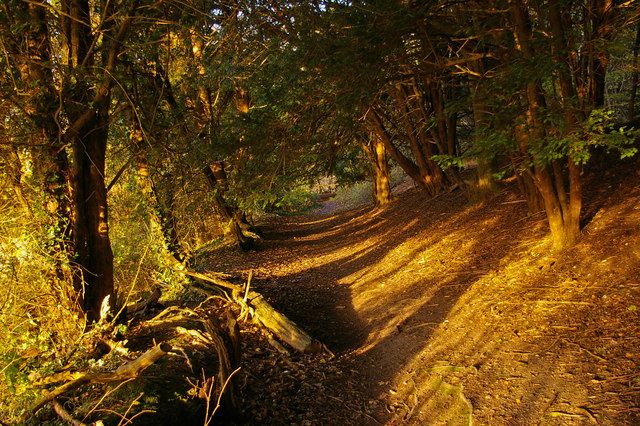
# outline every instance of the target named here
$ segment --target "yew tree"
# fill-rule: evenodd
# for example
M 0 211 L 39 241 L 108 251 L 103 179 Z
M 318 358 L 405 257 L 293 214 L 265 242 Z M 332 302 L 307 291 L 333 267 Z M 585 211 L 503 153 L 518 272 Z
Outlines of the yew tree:
M 3 81 L 12 83 L 3 85 L 16 110 L 28 120 L 36 147 L 31 153 L 41 171 L 43 190 L 47 198 L 47 207 L 55 222 L 52 243 L 54 250 L 63 253 L 72 269 L 75 297 L 90 321 L 97 319 L 104 301 L 114 305 L 113 258 L 109 237 L 107 195 L 105 183 L 105 159 L 112 106 L 111 95 L 123 46 L 140 6 L 138 1 L 111 2 L 107 1 L 62 1 L 54 5 L 16 0 L 2 3 L 2 40 L 5 48 Z M 62 266 L 57 266 L 57 275 L 61 274 Z

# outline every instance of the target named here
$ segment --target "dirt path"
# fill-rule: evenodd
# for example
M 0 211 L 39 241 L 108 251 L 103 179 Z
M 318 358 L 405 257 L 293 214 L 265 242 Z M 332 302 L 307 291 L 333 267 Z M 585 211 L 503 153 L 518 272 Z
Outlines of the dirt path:
M 333 395 L 317 395 L 327 399 L 327 414 L 318 424 L 335 424 L 330 414 L 339 398 L 347 406 L 361 406 L 367 416 L 353 416 L 351 423 L 470 424 L 512 425 L 539 424 L 640 424 L 640 281 L 640 202 L 639 175 L 633 170 L 633 179 L 619 177 L 587 193 L 587 210 L 594 217 L 578 247 L 561 254 L 551 255 L 542 216 L 528 217 L 525 204 L 511 188 L 484 204 L 469 205 L 460 193 L 432 200 L 410 190 L 384 210 L 360 209 L 343 213 L 281 219 L 264 228 L 265 242 L 259 251 L 246 254 L 218 252 L 208 260 L 209 268 L 242 276 L 254 270 L 254 284 L 272 303 L 324 342 L 339 356 L 332 361 L 344 375 L 331 379 Z M 343 396 L 339 388 L 348 382 Z M 343 423 L 349 413 L 341 413 Z

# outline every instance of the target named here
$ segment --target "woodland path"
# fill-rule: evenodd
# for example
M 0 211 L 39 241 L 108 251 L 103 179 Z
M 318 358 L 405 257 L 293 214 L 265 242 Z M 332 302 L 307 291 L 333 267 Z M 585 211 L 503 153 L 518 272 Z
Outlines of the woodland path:
M 273 304 L 323 342 L 338 356 L 330 361 L 345 375 L 327 378 L 331 388 L 317 398 L 326 400 L 326 415 L 317 424 L 355 423 L 469 424 L 472 414 L 474 423 L 498 425 L 553 424 L 638 424 L 640 420 L 640 320 L 638 313 L 640 303 L 640 190 L 636 184 L 640 176 L 632 167 L 592 189 L 587 195 L 587 215 L 594 216 L 579 246 L 565 253 L 551 255 L 542 216 L 527 216 L 526 207 L 513 187 L 504 190 L 490 201 L 471 205 L 460 192 L 429 200 L 412 189 L 401 195 L 387 209 L 377 210 L 365 207 L 341 213 L 276 219 L 263 228 L 265 240 L 259 250 L 244 254 L 233 252 L 217 253 L 206 262 L 209 269 L 245 277 L 254 270 L 254 288 L 266 295 Z M 356 406 L 363 412 L 350 414 L 348 408 Z

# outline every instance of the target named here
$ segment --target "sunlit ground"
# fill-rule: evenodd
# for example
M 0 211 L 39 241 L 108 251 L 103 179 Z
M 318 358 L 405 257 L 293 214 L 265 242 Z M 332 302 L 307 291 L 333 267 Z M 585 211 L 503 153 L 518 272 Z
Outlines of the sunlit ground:
M 640 323 L 638 314 L 640 307 L 640 190 L 632 187 L 623 200 L 610 199 L 586 228 L 580 244 L 564 253 L 553 254 L 542 216 L 527 217 L 525 206 L 513 192 L 504 192 L 490 202 L 470 205 L 459 195 L 430 202 L 418 194 L 409 195 L 381 211 L 363 209 L 334 216 L 292 220 L 272 250 L 247 258 L 242 271 L 254 270 L 257 275 L 281 288 L 282 306 L 317 333 L 353 355 L 361 365 L 362 379 L 385 404 L 387 415 L 399 421 L 417 424 L 576 424 L 589 423 L 618 424 L 637 410 Z
M 565 424 L 598 421 L 610 422 L 613 417 L 628 408 L 628 398 L 637 398 L 639 384 L 636 366 L 640 364 L 638 315 L 640 263 L 640 211 L 637 198 L 603 211 L 585 231 L 584 240 L 572 251 L 555 255 L 549 254 L 550 242 L 533 230 L 524 230 L 512 225 L 505 226 L 499 211 L 486 220 L 467 222 L 468 209 L 426 229 L 392 248 L 379 262 L 344 278 L 339 282 L 351 287 L 354 309 L 370 327 L 368 338 L 357 352 L 373 359 L 376 373 L 388 373 L 388 379 L 379 380 L 403 421 L 466 424 L 475 419 L 485 424 L 530 424 L 534 422 Z M 636 380 L 625 388 L 623 381 Z

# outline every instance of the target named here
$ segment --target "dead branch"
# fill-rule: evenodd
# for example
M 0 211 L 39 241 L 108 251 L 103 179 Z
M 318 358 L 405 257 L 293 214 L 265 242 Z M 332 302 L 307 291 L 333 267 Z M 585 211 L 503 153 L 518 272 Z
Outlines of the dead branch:
M 100 372 L 96 373 L 88 372 L 82 373 L 73 380 L 47 393 L 33 408 L 26 416 L 32 416 L 44 406 L 65 393 L 78 388 L 86 384 L 97 383 L 107 383 L 118 382 L 137 377 L 141 372 L 154 363 L 172 349 L 170 345 L 165 342 L 157 345 L 146 352 L 136 359 L 121 366 L 113 372 Z
M 228 334 L 224 333 L 222 329 L 216 326 L 210 318 L 204 324 L 206 330 L 211 343 L 215 350 L 218 358 L 218 372 L 217 374 L 219 387 L 218 392 L 218 402 L 217 406 L 228 412 L 234 412 L 238 410 L 235 392 L 236 387 L 235 381 L 231 379 L 234 371 L 238 369 L 239 359 L 235 359 L 236 345 Z
M 231 315 L 227 315 L 227 331 L 212 318 L 207 319 L 199 322 L 205 331 L 194 329 L 186 329 L 178 326 L 175 330 L 182 334 L 187 335 L 195 339 L 200 343 L 211 347 L 215 350 L 218 361 L 218 367 L 216 384 L 218 384 L 218 401 L 216 409 L 221 408 L 227 412 L 234 412 L 238 409 L 235 393 L 236 385 L 234 380 L 230 379 L 239 368 L 241 354 L 240 351 L 240 338 L 238 326 L 236 320 Z M 210 395 L 213 383 L 211 389 L 207 390 L 205 385 L 205 398 L 208 404 L 210 400 Z M 203 383 L 207 382 L 203 377 Z
M 296 350 L 303 353 L 318 353 L 326 350 L 323 344 L 310 336 L 294 322 L 271 306 L 263 296 L 253 291 L 247 291 L 247 288 L 231 283 L 221 278 L 190 271 L 182 270 L 181 273 L 206 283 L 232 290 L 231 296 L 234 302 L 246 309 L 264 326 L 274 334 L 278 339 L 287 344 Z M 206 292 L 207 288 L 201 287 L 199 288 Z
M 83 422 L 72 417 L 70 413 L 66 411 L 62 405 L 54 398 L 51 402 L 53 408 L 56 414 L 63 420 L 69 424 L 73 426 L 103 426 L 103 422 L 100 420 L 93 422 L 89 424 L 83 423 Z
M 253 274 L 253 270 L 250 270 L 248 277 L 246 287 L 245 285 L 244 299 L 243 297 L 244 302 L 246 302 L 248 297 L 249 289 L 250 291 L 251 282 Z
M 227 310 L 226 315 L 227 325 L 227 329 L 233 351 L 233 355 L 235 362 L 236 366 L 240 364 L 241 356 L 241 350 L 240 331 L 238 323 L 236 319 L 233 315 L 230 310 Z
M 194 312 L 186 308 L 182 308 L 177 306 L 170 306 L 159 313 L 154 317 L 150 319 L 145 321 L 146 324 L 155 324 L 162 323 L 168 321 L 173 321 L 177 319 L 181 319 L 186 318 L 184 314 L 188 316 L 197 316 Z M 165 317 L 169 317 L 168 319 L 164 319 Z
M 217 403 L 216 401 L 216 406 L 213 411 L 212 416 L 213 417 L 222 406 L 221 403 L 222 397 L 226 392 L 227 388 L 231 382 L 235 374 L 239 371 L 240 371 L 240 367 L 239 367 L 234 370 L 234 371 L 230 373 L 226 380 L 223 384 L 218 396 Z
M 236 291 L 241 291 L 242 287 L 238 285 L 229 282 L 217 276 L 213 276 L 187 270 L 178 270 L 178 272 L 193 278 L 204 281 L 209 282 L 218 286 L 222 287 Z
M 318 353 L 323 351 L 323 344 L 310 336 L 295 323 L 272 307 L 263 296 L 250 290 L 249 295 L 249 303 L 254 309 L 254 317 L 282 341 L 301 353 Z

